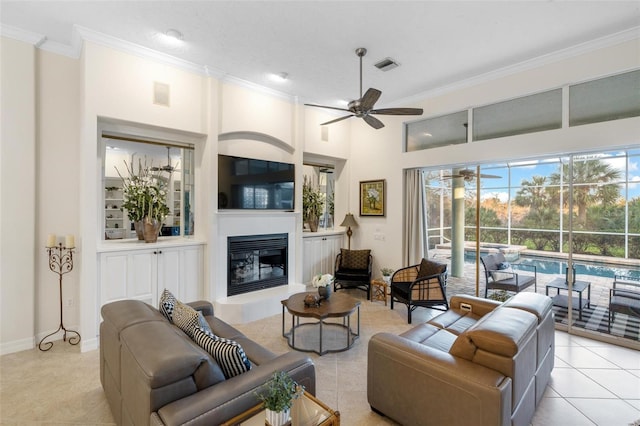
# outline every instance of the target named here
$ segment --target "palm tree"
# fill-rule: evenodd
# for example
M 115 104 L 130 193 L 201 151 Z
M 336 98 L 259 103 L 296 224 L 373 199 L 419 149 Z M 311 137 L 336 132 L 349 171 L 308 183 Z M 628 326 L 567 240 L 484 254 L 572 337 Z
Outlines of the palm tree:
M 559 186 L 562 181 L 564 192 L 568 184 L 573 182 L 573 202 L 577 209 L 577 223 L 581 225 L 586 224 L 587 210 L 589 206 L 597 203 L 604 205 L 612 204 L 619 196 L 620 192 L 617 185 L 610 184 L 610 182 L 618 180 L 621 176 L 621 172 L 602 160 L 594 159 L 595 160 L 574 161 L 573 168 L 573 176 L 569 178 L 569 164 L 561 164 L 562 177 L 559 172 L 550 175 L 551 192 L 555 195 L 556 199 L 559 195 Z M 568 204 L 568 196 L 564 198 L 564 203 Z

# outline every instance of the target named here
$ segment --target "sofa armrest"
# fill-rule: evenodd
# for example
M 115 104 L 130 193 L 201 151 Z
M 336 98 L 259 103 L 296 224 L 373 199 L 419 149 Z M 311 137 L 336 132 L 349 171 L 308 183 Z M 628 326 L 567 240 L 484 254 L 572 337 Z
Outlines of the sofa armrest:
M 434 424 L 461 425 L 475 424 L 510 425 L 512 383 L 511 379 L 496 371 L 460 358 L 453 356 L 446 352 L 388 333 L 378 333 L 371 338 L 368 347 L 367 397 L 371 407 L 402 424 L 417 424 L 426 417 Z M 415 392 L 407 392 L 407 386 L 421 391 Z
M 201 300 L 197 301 L 187 303 L 187 304 L 196 310 L 202 312 L 203 316 L 213 316 L 214 314 L 213 306 L 210 301 Z
M 309 357 L 298 352 L 288 352 L 258 366 L 254 366 L 251 370 L 189 396 L 166 405 L 152 415 L 153 421 L 166 425 L 181 425 L 187 422 L 191 425 L 206 425 L 219 424 L 245 411 L 259 403 L 256 394 L 276 371 L 285 371 L 298 383 L 304 386 L 307 391 L 315 395 L 315 366 Z
M 471 306 L 471 312 L 479 316 L 483 316 L 492 311 L 503 303 L 496 301 L 473 296 L 459 294 L 452 296 L 450 303 L 450 309 L 463 310 L 460 305 L 465 304 Z

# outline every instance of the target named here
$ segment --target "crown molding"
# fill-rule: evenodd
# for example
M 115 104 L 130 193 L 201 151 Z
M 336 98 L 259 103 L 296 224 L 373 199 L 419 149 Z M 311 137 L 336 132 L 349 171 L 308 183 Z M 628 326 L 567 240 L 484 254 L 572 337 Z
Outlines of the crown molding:
M 222 82 L 232 84 L 265 94 L 280 98 L 293 103 L 297 102 L 297 97 L 292 95 L 287 94 L 255 83 L 226 74 L 221 79 Z
M 419 93 L 390 103 L 389 106 L 393 106 L 418 103 L 426 99 L 443 95 L 455 91 L 484 83 L 511 75 L 537 68 L 597 50 L 634 40 L 640 40 L 640 25 L 626 30 L 566 48 L 528 60 L 446 85 Z
M 15 27 L 4 24 L 0 24 L 0 34 L 2 37 L 6 37 L 34 45 L 35 47 L 39 47 L 48 39 L 44 35 L 28 31 Z
M 74 31 L 79 34 L 80 39 L 117 50 L 146 59 L 149 59 L 202 75 L 208 76 L 208 68 L 204 66 L 180 59 L 173 56 L 114 37 L 80 26 L 74 24 Z

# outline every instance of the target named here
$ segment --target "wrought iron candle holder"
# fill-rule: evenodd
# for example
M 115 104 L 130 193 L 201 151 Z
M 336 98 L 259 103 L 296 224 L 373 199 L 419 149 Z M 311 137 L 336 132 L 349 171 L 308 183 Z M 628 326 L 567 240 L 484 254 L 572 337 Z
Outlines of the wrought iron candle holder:
M 59 275 L 60 317 L 60 324 L 57 330 L 42 338 L 38 346 L 41 351 L 49 351 L 53 345 L 53 342 L 44 342 L 47 338 L 56 334 L 63 329 L 63 341 L 67 341 L 67 333 L 72 333 L 76 336 L 71 336 L 68 340 L 71 345 L 76 345 L 80 342 L 81 338 L 80 334 L 76 331 L 65 328 L 63 324 L 63 310 L 62 287 L 62 279 L 63 275 L 73 270 L 73 251 L 74 247 L 64 247 L 62 243 L 58 243 L 60 245 L 46 248 L 48 253 L 49 261 L 49 269 Z

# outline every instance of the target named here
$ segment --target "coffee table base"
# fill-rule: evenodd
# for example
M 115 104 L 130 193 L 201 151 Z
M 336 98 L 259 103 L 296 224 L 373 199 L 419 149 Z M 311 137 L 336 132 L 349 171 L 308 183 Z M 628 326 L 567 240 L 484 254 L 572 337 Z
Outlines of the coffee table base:
M 305 352 L 313 352 L 321 356 L 328 353 L 333 353 L 342 352 L 350 349 L 359 337 L 360 329 L 360 324 L 359 305 L 356 310 L 357 318 L 357 327 L 355 332 L 351 327 L 351 315 L 344 317 L 342 323 L 326 322 L 322 320 L 311 322 L 300 323 L 300 317 L 293 314 L 291 316 L 291 327 L 288 332 L 285 332 L 285 309 L 283 305 L 282 328 L 282 336 L 286 338 L 289 347 L 298 351 Z M 306 348 L 296 344 L 296 332 L 306 328 L 311 328 L 315 326 L 319 328 L 318 337 L 318 350 L 311 348 Z M 323 332 L 328 328 L 338 328 L 344 331 L 344 337 L 345 345 L 334 349 L 326 349 L 324 346 Z M 298 344 L 301 337 L 298 333 Z

